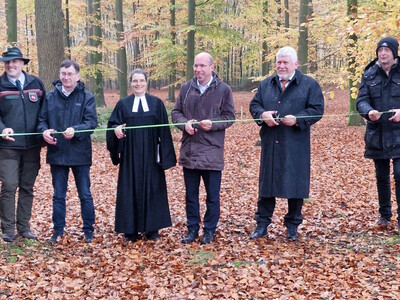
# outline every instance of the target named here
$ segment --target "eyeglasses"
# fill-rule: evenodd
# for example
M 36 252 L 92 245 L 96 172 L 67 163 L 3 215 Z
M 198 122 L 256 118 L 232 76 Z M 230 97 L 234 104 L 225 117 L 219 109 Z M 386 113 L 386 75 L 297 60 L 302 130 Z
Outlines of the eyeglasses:
M 60 76 L 63 77 L 68 77 L 66 76 L 71 77 L 75 75 L 76 75 L 76 73 L 72 73 L 60 72 Z

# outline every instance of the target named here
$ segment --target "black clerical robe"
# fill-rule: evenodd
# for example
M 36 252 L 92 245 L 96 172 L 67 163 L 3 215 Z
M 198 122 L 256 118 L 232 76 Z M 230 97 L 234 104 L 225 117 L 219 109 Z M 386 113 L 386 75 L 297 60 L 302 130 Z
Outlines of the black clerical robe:
M 126 124 L 126 136 L 120 140 L 116 137 L 113 130 L 107 131 L 107 148 L 110 152 L 111 159 L 115 165 L 120 164 L 118 179 L 115 220 L 115 231 L 128 234 L 152 231 L 171 226 L 171 220 L 167 195 L 167 190 L 164 170 L 176 166 L 176 158 L 169 126 L 128 129 L 134 126 L 148 126 L 160 124 L 168 124 L 168 116 L 163 102 L 157 97 L 145 94 L 149 110 L 144 113 L 142 104 L 139 104 L 137 113 L 132 111 L 134 99 L 134 95 L 120 99 L 110 117 L 108 123 L 108 128 L 112 128 L 122 124 Z

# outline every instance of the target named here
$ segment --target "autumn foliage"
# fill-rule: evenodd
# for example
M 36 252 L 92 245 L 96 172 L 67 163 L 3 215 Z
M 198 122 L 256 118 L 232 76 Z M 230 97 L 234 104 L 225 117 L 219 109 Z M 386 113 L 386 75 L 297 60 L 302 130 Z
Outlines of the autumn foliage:
M 363 158 L 363 127 L 347 127 L 348 94 L 337 92 L 334 98 L 326 101 L 326 116 L 312 129 L 312 173 L 310 198 L 305 200 L 303 224 L 299 227 L 300 239 L 296 242 L 286 241 L 283 217 L 287 209 L 285 200 L 278 200 L 268 238 L 253 241 L 248 238 L 256 225 L 253 219 L 256 208 L 260 148 L 256 145 L 259 127 L 249 120 L 248 105 L 252 97 L 251 92 L 234 93 L 238 120 L 244 121 L 235 123 L 227 132 L 225 153 L 226 165 L 223 175 L 221 195 L 221 217 L 214 243 L 202 246 L 199 242 L 185 246 L 179 241 L 186 231 L 185 222 L 184 188 L 182 170 L 178 166 L 166 172 L 173 227 L 161 231 L 161 238 L 156 241 L 141 240 L 134 244 L 125 244 L 122 237 L 113 232 L 115 198 L 118 168 L 112 165 L 104 143 L 94 143 L 94 163 L 91 170 L 92 188 L 96 211 L 95 241 L 86 245 L 82 237 L 79 199 L 71 177 L 67 198 L 67 219 L 66 234 L 57 246 L 50 245 L 47 241 L 51 235 L 52 191 L 50 171 L 42 154 L 42 167 L 35 186 L 34 214 L 31 222 L 32 230 L 39 235 L 39 243 L 20 239 L 12 244 L 0 243 L 0 299 L 399 299 L 400 237 L 394 227 L 387 230 L 377 230 L 372 226 L 378 219 L 378 203 L 372 162 Z M 180 132 L 172 129 L 176 150 L 179 146 Z M 205 192 L 203 187 L 201 193 L 203 213 Z M 108 96 L 108 101 L 115 101 L 115 97 Z

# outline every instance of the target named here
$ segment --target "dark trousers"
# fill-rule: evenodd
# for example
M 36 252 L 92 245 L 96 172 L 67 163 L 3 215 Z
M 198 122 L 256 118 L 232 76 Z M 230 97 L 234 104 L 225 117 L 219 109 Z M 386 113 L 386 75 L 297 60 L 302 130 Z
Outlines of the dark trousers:
M 257 204 L 257 211 L 255 215 L 255 219 L 258 225 L 263 225 L 267 226 L 271 223 L 271 219 L 275 208 L 276 201 L 276 197 L 259 197 Z M 289 198 L 288 201 L 288 212 L 284 218 L 284 223 L 286 227 L 291 227 L 295 226 L 296 227 L 301 224 L 303 219 L 301 211 L 303 204 L 303 199 L 299 198 Z
M 222 172 L 213 170 L 200 170 L 183 168 L 185 185 L 186 187 L 186 205 L 187 225 L 188 229 L 198 231 L 200 227 L 199 225 L 201 220 L 200 216 L 199 193 L 200 180 L 202 177 L 207 194 L 206 203 L 206 211 L 203 222 L 205 231 L 215 232 L 220 215 L 220 191 Z
M 391 207 L 391 198 L 390 175 L 390 159 L 380 159 L 378 160 L 374 160 L 377 183 L 378 196 L 379 202 L 379 212 L 382 218 L 390 220 L 392 216 Z M 398 158 L 392 160 L 393 164 L 393 170 L 395 182 L 395 193 L 398 207 L 397 210 L 398 217 L 400 214 L 400 159 Z
M 33 188 L 40 166 L 40 148 L 34 148 L 36 149 L 24 150 L 0 149 L 0 178 L 2 182 L 0 196 L 0 208 L 1 228 L 3 233 L 11 234 L 15 234 L 15 224 L 19 233 L 30 231 L 30 227 L 29 222 L 31 217 L 33 198 Z M 17 188 L 19 189 L 16 214 L 15 216 L 16 192 Z
M 66 209 L 66 195 L 68 182 L 69 170 L 71 167 L 75 180 L 76 186 L 80 200 L 81 208 L 81 212 L 83 223 L 83 232 L 93 232 L 94 230 L 93 225 L 95 221 L 95 216 L 93 200 L 90 190 L 90 165 L 80 166 L 67 166 L 51 165 L 51 172 L 54 191 L 53 200 L 53 214 L 52 218 L 54 226 L 54 231 L 62 235 L 63 233 L 65 225 Z

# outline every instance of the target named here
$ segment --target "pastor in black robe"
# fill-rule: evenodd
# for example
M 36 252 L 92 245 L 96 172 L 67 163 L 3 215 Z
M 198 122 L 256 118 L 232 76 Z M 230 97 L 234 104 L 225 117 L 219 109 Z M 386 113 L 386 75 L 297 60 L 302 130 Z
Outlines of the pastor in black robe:
M 119 170 L 117 192 L 115 220 L 115 231 L 120 233 L 131 234 L 140 232 L 145 233 L 172 226 L 167 195 L 167 189 L 164 171 L 176 165 L 176 158 L 169 126 L 163 126 L 147 128 L 139 128 L 129 129 L 129 127 L 163 124 L 168 124 L 168 116 L 163 102 L 157 97 L 145 94 L 149 110 L 145 113 L 140 103 L 137 112 L 132 111 L 135 96 L 131 95 L 119 100 L 108 121 L 108 128 L 114 128 L 122 124 L 126 124 L 126 137 L 119 140 L 112 129 L 107 131 L 107 147 L 114 165 L 120 164 Z

